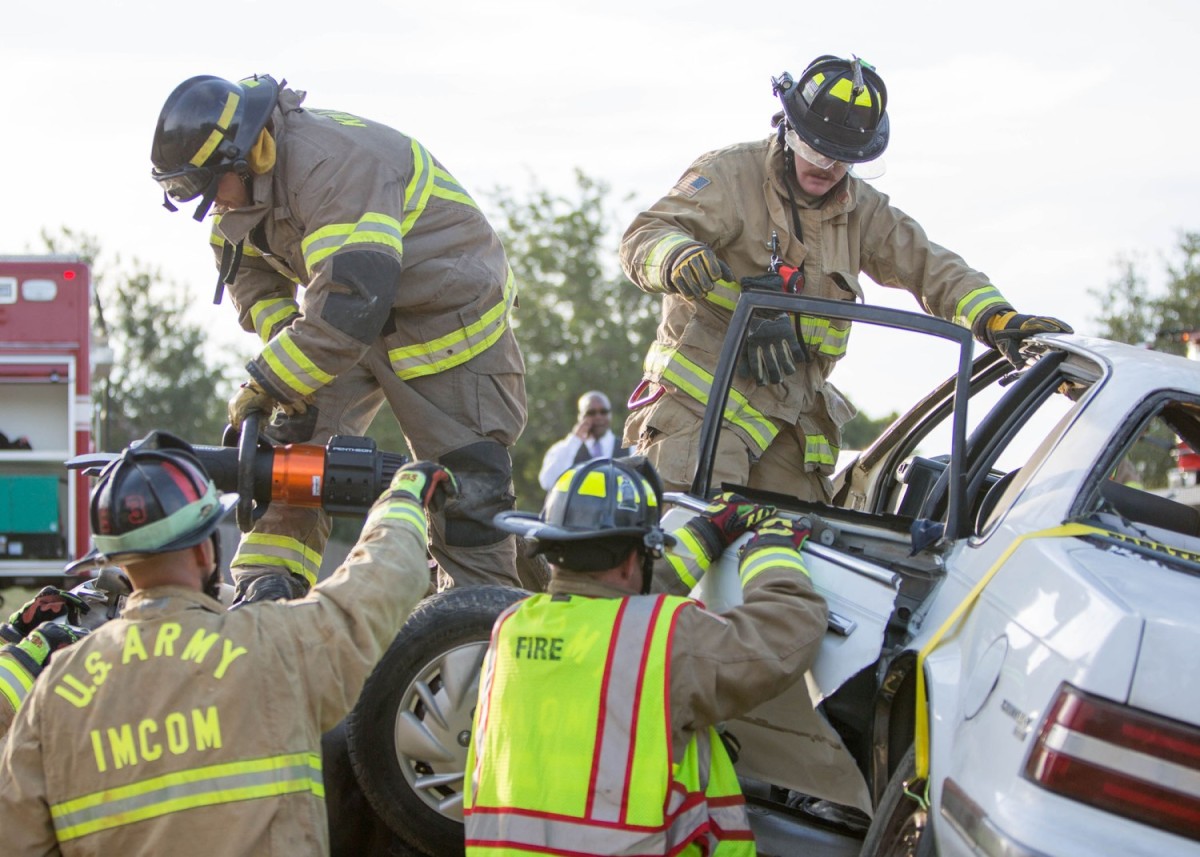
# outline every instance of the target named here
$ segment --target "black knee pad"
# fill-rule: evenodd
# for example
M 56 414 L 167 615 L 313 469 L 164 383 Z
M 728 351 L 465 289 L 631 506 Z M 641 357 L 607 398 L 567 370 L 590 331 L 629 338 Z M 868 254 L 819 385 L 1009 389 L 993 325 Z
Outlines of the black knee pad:
M 506 533 L 496 528 L 492 522 L 496 513 L 514 509 L 515 496 L 512 492 L 512 467 L 508 449 L 498 442 L 489 440 L 475 443 L 443 455 L 437 460 L 452 471 L 458 483 L 459 494 L 447 502 L 444 509 L 446 542 L 448 546 L 467 547 L 479 547 L 497 543 L 507 537 Z

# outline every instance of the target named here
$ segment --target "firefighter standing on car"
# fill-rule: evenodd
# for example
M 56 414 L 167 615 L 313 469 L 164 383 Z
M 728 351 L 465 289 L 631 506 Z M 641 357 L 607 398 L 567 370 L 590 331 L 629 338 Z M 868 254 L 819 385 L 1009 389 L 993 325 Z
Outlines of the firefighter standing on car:
M 862 271 L 880 284 L 910 291 L 925 311 L 968 327 L 983 344 L 1002 348 L 1015 361 L 1018 339 L 1038 332 L 1071 331 L 1066 323 L 1050 318 L 1017 314 L 996 287 L 952 252 L 929 241 L 921 227 L 849 168 L 879 158 L 890 139 L 886 89 L 876 70 L 862 60 L 820 56 L 795 80 L 786 73 L 772 82 L 783 108 L 773 119 L 775 133 L 767 139 L 731 146 L 699 157 L 668 194 L 636 218 L 624 234 L 620 255 L 625 274 L 643 291 L 664 294 L 663 318 L 645 362 L 645 379 L 631 399 L 624 441 L 653 460 L 669 489 L 686 489 L 694 475 L 701 422 L 730 315 L 743 288 L 781 290 L 846 301 L 865 299 L 858 275 Z M 808 500 L 828 500 L 843 425 L 854 415 L 850 405 L 827 379 L 848 346 L 849 322 L 806 316 L 760 315 L 752 319 L 728 409 L 712 479 L 781 492 Z
M 468 855 L 547 853 L 587 855 L 631 854 L 752 855 L 755 849 L 741 792 L 727 749 L 714 726 L 779 694 L 809 668 L 826 629 L 826 604 L 813 588 L 799 551 L 809 528 L 732 495 L 720 495 L 705 512 L 668 535 L 659 526 L 661 490 L 656 474 L 644 459 L 596 459 L 567 471 L 552 488 L 540 517 L 511 511 L 498 516 L 500 526 L 533 540 L 552 565 L 550 590 L 519 602 L 497 618 L 484 665 L 467 763 L 464 803 Z M 664 553 L 675 574 L 698 578 L 733 541 L 752 528 L 755 532 L 739 559 L 745 603 L 718 617 L 691 599 L 651 592 L 651 564 Z
M 321 762 L 321 737 L 351 710 L 367 677 L 428 585 L 425 504 L 438 505 L 455 487 L 448 470 L 431 462 L 414 462 L 401 468 L 368 514 L 361 536 L 341 568 L 302 599 L 230 611 L 216 598 L 220 584 L 218 524 L 237 501 L 237 494 L 220 495 L 188 444 L 166 433 L 155 432 L 108 464 L 93 491 L 90 507 L 94 549 L 67 568 L 72 571 L 112 563 L 122 567 L 134 589 L 121 614 L 73 645 L 58 650 L 19 710 L 0 761 L 0 824 L 7 852 L 15 854 L 322 854 L 330 851 Z
M 514 539 L 491 526 L 493 514 L 513 507 L 510 448 L 525 426 L 524 362 L 509 323 L 517 289 L 500 240 L 470 195 L 419 141 L 380 124 L 345 112 L 303 108 L 304 93 L 282 87 L 267 75 L 232 83 L 209 75 L 185 80 L 166 100 L 154 135 L 151 172 L 164 190 L 166 207 L 199 197 L 196 220 L 216 204 L 212 241 L 220 269 L 217 300 L 227 285 L 243 327 L 261 337 L 264 348 L 247 366 L 249 376 L 229 404 L 230 425 L 237 426 L 253 410 L 277 414 L 268 436 L 277 443 L 324 442 L 334 434 L 363 435 L 385 399 L 397 418 L 415 459 L 439 460 L 458 475 L 462 495 L 431 520 L 432 552 L 441 569 L 440 586 L 492 582 L 516 584 Z M 315 581 L 330 525 L 324 511 L 272 506 L 242 542 L 231 564 L 240 602 L 302 594 Z

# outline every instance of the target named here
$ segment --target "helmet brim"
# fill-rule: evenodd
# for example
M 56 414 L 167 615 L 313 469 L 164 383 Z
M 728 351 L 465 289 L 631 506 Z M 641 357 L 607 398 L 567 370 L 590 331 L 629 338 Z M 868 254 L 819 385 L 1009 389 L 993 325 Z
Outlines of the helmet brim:
M 890 120 L 886 113 L 881 119 L 874 136 L 865 146 L 857 147 L 842 145 L 826 137 L 820 137 L 812 134 L 802 122 L 788 121 L 801 139 L 819 153 L 840 162 L 853 164 L 872 161 L 882 156 L 888 145 L 890 136 Z
M 222 494 L 218 499 L 219 504 L 211 516 L 198 527 L 167 544 L 150 550 L 120 552 L 113 554 L 102 554 L 94 547 L 85 555 L 67 565 L 63 572 L 65 576 L 81 576 L 92 569 L 104 566 L 119 565 L 126 561 L 137 557 L 171 552 L 188 548 L 201 543 L 215 531 L 221 522 L 236 506 L 239 500 L 239 495 L 235 493 Z
M 609 527 L 601 529 L 586 530 L 570 529 L 542 521 L 537 514 L 517 511 L 505 511 L 497 514 L 493 519 L 494 525 L 501 530 L 533 540 L 545 542 L 569 542 L 627 537 L 642 539 L 646 534 L 646 527 Z

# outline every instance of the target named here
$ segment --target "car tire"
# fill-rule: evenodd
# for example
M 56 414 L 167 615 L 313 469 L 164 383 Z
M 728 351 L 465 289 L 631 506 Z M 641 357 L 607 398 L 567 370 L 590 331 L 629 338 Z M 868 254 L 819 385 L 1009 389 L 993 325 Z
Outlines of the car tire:
M 480 671 L 495 620 L 502 611 L 530 593 L 513 587 L 487 585 L 451 589 L 424 599 L 412 613 L 365 684 L 361 696 L 346 721 L 350 759 L 364 795 L 389 828 L 410 845 L 433 856 L 463 854 L 464 844 L 462 805 L 463 778 Z
M 935 853 L 933 834 L 929 826 L 930 811 L 910 795 L 924 792 L 923 784 L 912 785 L 915 778 L 915 749 L 910 747 L 895 770 L 874 813 L 873 819 L 864 839 L 860 857 L 932 857 Z

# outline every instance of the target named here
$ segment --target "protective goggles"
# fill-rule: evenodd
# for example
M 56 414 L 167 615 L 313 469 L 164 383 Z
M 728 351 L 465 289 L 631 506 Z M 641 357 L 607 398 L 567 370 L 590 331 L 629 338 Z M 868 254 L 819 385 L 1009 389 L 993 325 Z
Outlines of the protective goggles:
M 176 202 L 187 202 L 203 194 L 218 178 L 220 174 L 233 169 L 233 165 L 223 165 L 216 167 L 196 167 L 188 166 L 177 170 L 166 172 L 152 171 L 152 176 L 168 196 Z
M 785 141 L 787 145 L 794 153 L 819 169 L 830 170 L 840 164 L 846 163 L 821 154 L 801 139 L 794 129 L 788 128 L 785 133 Z

